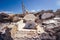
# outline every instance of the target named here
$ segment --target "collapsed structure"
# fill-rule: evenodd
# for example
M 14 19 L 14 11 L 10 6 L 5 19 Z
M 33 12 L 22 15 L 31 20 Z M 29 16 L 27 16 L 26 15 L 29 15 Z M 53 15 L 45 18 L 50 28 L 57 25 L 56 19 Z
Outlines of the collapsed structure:
M 52 12 L 52 10 L 50 11 L 44 11 L 38 12 L 34 14 L 33 13 L 21 14 L 12 14 L 0 13 L 0 30 L 1 34 L 0 32 L 1 38 L 0 39 L 3 39 L 8 38 L 6 40 L 10 39 L 7 37 L 12 37 L 12 39 L 10 40 L 14 39 L 13 40 L 29 40 L 29 39 L 33 40 L 31 39 L 36 40 L 34 39 L 39 40 L 60 40 L 59 37 L 60 39 L 60 34 L 59 36 L 60 32 L 59 34 L 60 30 L 59 32 L 60 28 L 60 14 L 59 16 L 56 12 Z M 58 12 L 59 12 L 59 11 L 58 10 Z M 7 33 L 7 34 L 6 35 L 6 33 Z M 4 35 L 5 35 L 5 36 L 4 37 Z M 7 36 L 8 35 L 10 36 Z M 3 37 L 2 38 L 2 36 L 3 36 Z M 23 38 L 24 38 L 25 39 L 23 39 Z

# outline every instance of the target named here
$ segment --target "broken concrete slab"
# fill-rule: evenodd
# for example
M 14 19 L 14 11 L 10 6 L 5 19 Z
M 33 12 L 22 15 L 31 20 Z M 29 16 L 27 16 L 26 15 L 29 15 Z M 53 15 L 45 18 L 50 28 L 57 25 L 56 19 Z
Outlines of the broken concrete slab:
M 28 20 L 30 20 L 35 21 L 36 17 L 35 18 L 34 14 L 28 14 L 26 15 L 25 15 L 23 19 Z
M 10 31 L 11 33 L 11 35 L 13 38 L 16 33 L 18 29 L 18 25 L 17 27 L 16 25 L 12 27 Z
M 45 24 L 53 23 L 57 23 L 57 20 L 50 19 L 52 20 L 45 20 L 41 23 L 47 23 Z
M 16 16 L 14 17 L 13 17 L 12 21 L 15 22 L 17 22 L 23 18 L 21 18 Z
M 23 23 L 23 20 L 21 20 L 17 22 L 19 32 L 21 30 L 25 27 L 25 23 Z
M 32 21 L 27 21 L 25 26 L 24 29 L 36 29 L 36 23 Z
M 45 33 L 47 32 L 45 32 L 43 27 L 40 26 L 42 25 L 37 25 L 36 27 L 38 35 L 39 34 Z
M 42 13 L 41 19 L 46 19 L 53 18 L 55 15 L 52 13 L 44 13 L 43 15 Z

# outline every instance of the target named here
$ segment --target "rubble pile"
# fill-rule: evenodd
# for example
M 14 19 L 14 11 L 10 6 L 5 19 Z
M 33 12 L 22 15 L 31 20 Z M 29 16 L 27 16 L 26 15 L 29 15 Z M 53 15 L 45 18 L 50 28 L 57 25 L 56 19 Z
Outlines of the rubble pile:
M 54 14 L 52 13 L 44 13 L 41 17 L 41 19 L 46 19 L 55 17 L 54 16 Z
M 59 15 L 60 11 L 60 10 L 58 10 L 55 12 L 52 11 L 54 10 L 46 10 L 48 11 L 43 10 L 39 12 L 36 12 L 34 15 L 31 11 L 31 13 L 21 14 L 12 14 L 0 13 L 0 40 L 60 40 L 60 13 Z
M 29 20 L 35 21 L 36 17 L 32 14 L 28 14 L 24 16 L 24 19 L 28 21 Z

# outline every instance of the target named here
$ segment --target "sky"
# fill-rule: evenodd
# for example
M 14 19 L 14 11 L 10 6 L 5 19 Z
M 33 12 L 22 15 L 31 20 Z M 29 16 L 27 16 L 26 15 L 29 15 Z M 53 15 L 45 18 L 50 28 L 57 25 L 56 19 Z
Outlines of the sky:
M 56 11 L 54 10 L 60 9 L 60 0 L 23 0 L 25 6 L 28 11 L 32 11 L 32 12 L 36 11 L 45 10 L 51 10 L 49 9 Z M 22 0 L 0 0 L 0 12 L 5 12 L 18 13 L 22 13 Z

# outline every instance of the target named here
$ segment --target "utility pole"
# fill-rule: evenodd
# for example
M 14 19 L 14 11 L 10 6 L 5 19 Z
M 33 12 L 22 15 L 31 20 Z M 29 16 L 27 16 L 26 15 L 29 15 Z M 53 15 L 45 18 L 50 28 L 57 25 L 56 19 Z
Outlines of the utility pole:
M 24 15 L 26 13 L 26 9 L 24 4 L 23 1 L 23 0 L 22 1 L 22 11 Z

